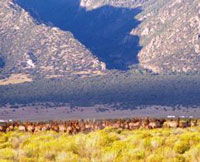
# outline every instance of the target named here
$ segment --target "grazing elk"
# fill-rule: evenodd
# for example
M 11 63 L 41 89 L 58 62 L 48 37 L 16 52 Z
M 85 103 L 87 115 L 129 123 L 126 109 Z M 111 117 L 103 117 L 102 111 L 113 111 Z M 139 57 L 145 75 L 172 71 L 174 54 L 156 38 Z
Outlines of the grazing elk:
M 149 118 L 145 118 L 147 119 L 143 119 L 141 122 L 141 124 L 140 128 L 148 129 L 149 128 L 149 124 L 150 122 Z
M 7 126 L 8 125 L 0 125 L 0 132 L 6 132 Z
M 196 127 L 198 124 L 198 120 L 196 119 L 194 120 L 192 120 L 191 123 L 191 127 Z
M 42 130 L 40 131 L 47 131 L 51 130 L 51 124 L 45 123 L 47 124 L 42 125 Z
M 91 121 L 77 120 L 71 121 L 71 120 L 63 122 L 64 121 L 52 121 L 47 123 L 41 122 L 37 122 L 35 123 L 31 122 L 27 122 L 21 123 L 23 122 L 2 123 L 0 126 L 0 132 L 5 132 L 17 130 L 25 132 L 29 132 L 34 133 L 42 131 L 47 131 L 51 130 L 57 132 L 61 132 L 71 134 L 76 134 L 80 132 L 87 133 L 92 131 L 99 130 L 109 127 L 111 127 L 115 129 L 125 129 L 132 130 L 141 128 L 148 129 L 152 129 L 165 127 L 170 128 L 176 128 L 181 127 L 179 128 L 193 127 L 198 125 L 198 120 L 184 119 L 186 120 L 174 119 L 169 120 L 161 119 L 154 119 L 144 118 L 146 119 L 138 118 L 132 118 L 134 119 L 103 120 L 95 121 L 97 120 Z
M 27 127 L 26 129 L 25 125 L 22 124 L 18 126 L 18 130 L 23 132 L 27 131 Z
M 14 131 L 15 127 L 15 124 L 13 123 L 11 123 L 7 125 L 6 132 L 13 131 Z
M 149 121 L 148 127 L 149 129 L 162 128 L 162 124 L 160 120 L 156 119 L 153 119 Z
M 35 127 L 33 123 L 30 123 L 26 125 L 26 127 L 27 131 L 33 133 L 35 131 Z
M 186 128 L 191 126 L 190 122 L 191 124 L 191 120 L 180 120 L 179 123 L 179 127 L 182 128 Z
M 130 121 L 128 125 L 129 126 L 128 129 L 131 130 L 135 129 L 139 129 L 141 125 L 141 120 L 139 119 L 134 119 Z
M 179 126 L 180 119 L 178 118 L 179 119 L 175 120 L 172 119 L 164 122 L 163 127 L 172 128 L 178 128 Z
M 67 130 L 67 129 L 65 125 L 66 124 L 60 123 L 62 124 L 58 124 L 59 133 L 60 132 L 66 132 Z

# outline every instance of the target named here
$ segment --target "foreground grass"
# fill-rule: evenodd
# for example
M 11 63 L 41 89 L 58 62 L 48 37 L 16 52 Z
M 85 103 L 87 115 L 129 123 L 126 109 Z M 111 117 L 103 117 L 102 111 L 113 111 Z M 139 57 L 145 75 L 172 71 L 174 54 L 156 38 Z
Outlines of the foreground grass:
M 92 132 L 88 134 L 79 134 L 71 136 L 63 133 L 47 132 L 42 132 L 33 134 L 29 133 L 18 132 L 0 133 L 0 162 L 73 162 L 200 162 L 200 127 L 195 128 L 179 129 L 166 129 L 144 130 L 135 130 L 133 131 L 123 130 L 105 129 L 100 131 Z

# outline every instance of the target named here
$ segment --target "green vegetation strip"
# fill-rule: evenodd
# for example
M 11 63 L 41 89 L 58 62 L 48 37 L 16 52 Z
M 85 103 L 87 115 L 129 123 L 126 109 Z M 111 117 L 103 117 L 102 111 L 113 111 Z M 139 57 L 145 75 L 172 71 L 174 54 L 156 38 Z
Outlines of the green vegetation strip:
M 141 105 L 163 105 L 167 106 L 182 105 L 189 107 L 200 105 L 200 75 L 164 75 L 140 75 L 133 72 L 120 73 L 116 72 L 111 75 L 86 78 L 73 78 L 69 79 L 64 77 L 55 79 L 46 79 L 15 85 L 0 86 L 0 107 L 2 107 L 8 103 L 17 107 L 19 103 L 24 105 L 51 102 L 55 104 L 54 107 L 59 106 L 60 103 L 66 103 L 77 106 L 93 106 L 97 104 L 105 104 L 122 103 L 121 108 L 134 108 Z

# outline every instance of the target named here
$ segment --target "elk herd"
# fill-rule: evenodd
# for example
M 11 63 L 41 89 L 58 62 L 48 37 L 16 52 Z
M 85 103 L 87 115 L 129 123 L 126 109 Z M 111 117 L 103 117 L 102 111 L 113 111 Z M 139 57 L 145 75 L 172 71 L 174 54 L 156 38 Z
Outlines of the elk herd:
M 123 119 L 101 120 L 78 120 L 60 121 L 38 122 L 18 122 L 20 121 L 1 123 L 0 126 L 0 132 L 7 132 L 16 130 L 26 132 L 30 132 L 32 133 L 37 132 L 46 131 L 65 132 L 69 134 L 76 134 L 80 132 L 85 133 L 92 132 L 90 131 L 100 130 L 105 128 L 110 127 L 117 129 L 126 129 L 131 130 L 143 128 L 144 129 L 166 128 L 182 128 L 193 127 L 198 125 L 198 120 L 196 119 L 179 119 L 181 118 L 175 119 L 158 119 L 140 118 L 142 119 L 136 118 L 132 118 L 134 119 Z

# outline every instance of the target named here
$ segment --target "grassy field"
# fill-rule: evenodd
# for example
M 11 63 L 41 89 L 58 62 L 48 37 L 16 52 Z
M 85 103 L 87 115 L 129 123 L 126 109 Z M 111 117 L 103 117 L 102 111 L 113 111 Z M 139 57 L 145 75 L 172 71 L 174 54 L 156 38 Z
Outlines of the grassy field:
M 87 134 L 67 135 L 66 133 L 44 132 L 34 133 L 34 134 L 15 131 L 6 133 L 0 133 L 0 162 L 73 162 L 200 162 L 200 127 L 194 127 L 196 128 L 179 129 L 181 128 L 173 129 L 167 129 L 141 130 L 134 130 L 132 131 L 115 129 L 109 128 Z

